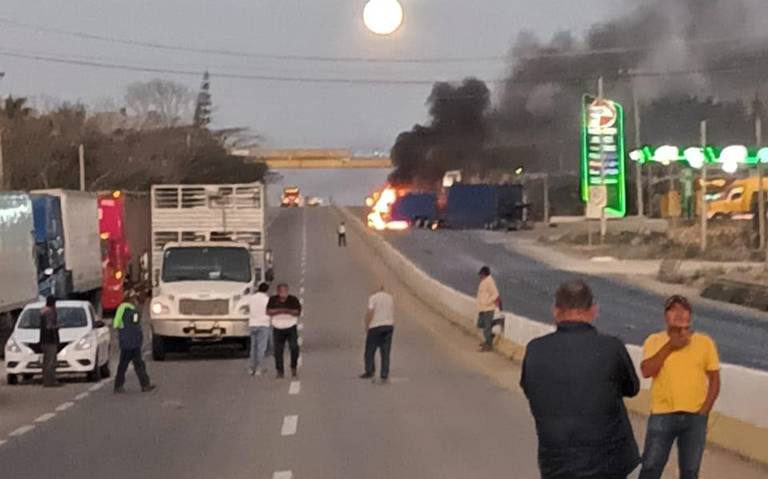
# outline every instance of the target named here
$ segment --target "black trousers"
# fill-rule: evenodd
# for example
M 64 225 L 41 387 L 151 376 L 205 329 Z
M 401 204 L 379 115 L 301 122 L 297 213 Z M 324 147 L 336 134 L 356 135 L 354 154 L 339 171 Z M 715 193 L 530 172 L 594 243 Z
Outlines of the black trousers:
M 338 246 L 341 247 L 346 247 L 347 243 L 346 238 L 346 234 L 344 233 L 340 233 L 342 234 L 338 234 Z
M 368 330 L 366 339 L 365 356 L 365 373 L 372 375 L 375 373 L 375 354 L 377 349 L 380 349 L 381 361 L 381 373 L 380 375 L 382 379 L 387 379 L 389 375 L 390 363 L 390 354 L 394 328 L 393 326 L 379 326 Z
M 42 368 L 43 378 L 43 385 L 48 386 L 54 385 L 56 382 L 56 374 L 57 362 L 58 344 L 52 343 L 54 344 L 43 343 L 41 347 L 43 354 Z
M 279 373 L 284 373 L 284 355 L 285 343 L 288 342 L 290 351 L 290 355 L 291 361 L 290 366 L 293 371 L 298 367 L 298 360 L 300 352 L 298 341 L 298 330 L 296 325 L 289 328 L 283 329 L 273 328 L 273 343 L 276 371 Z
M 139 380 L 141 387 L 146 387 L 150 385 L 150 379 L 146 371 L 146 366 L 142 357 L 142 353 L 140 347 L 135 349 L 121 350 L 118 368 L 115 378 L 114 387 L 119 388 L 123 387 L 125 383 L 125 377 L 128 366 L 132 361 L 134 370 Z

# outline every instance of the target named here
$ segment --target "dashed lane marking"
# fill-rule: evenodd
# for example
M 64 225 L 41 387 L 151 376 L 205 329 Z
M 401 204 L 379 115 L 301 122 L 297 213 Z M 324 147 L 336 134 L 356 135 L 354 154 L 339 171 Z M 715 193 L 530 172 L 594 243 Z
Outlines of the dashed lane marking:
M 303 331 L 304 328 L 304 324 L 303 323 L 299 323 L 297 326 L 298 331 Z
M 281 436 L 288 436 L 295 435 L 297 431 L 298 423 L 298 415 L 289 415 L 284 417 L 281 432 Z
M 11 432 L 8 436 L 11 437 L 18 437 L 23 435 L 33 430 L 36 427 L 33 425 L 25 425 Z
M 297 342 L 299 346 L 303 346 L 304 340 L 303 342 L 303 337 L 299 336 Z
M 55 411 L 60 412 L 66 411 L 68 409 L 74 406 L 76 404 L 73 402 L 66 402 L 62 404 L 55 408 Z
M 101 389 L 106 383 L 107 382 L 103 381 L 93 385 L 89 388 L 90 393 L 91 392 L 95 392 Z
M 290 384 L 289 390 L 289 394 L 292 395 L 296 395 L 300 393 L 301 385 L 300 381 L 292 381 Z
M 56 416 L 56 414 L 54 413 L 45 413 L 34 420 L 35 423 L 43 423 L 48 421 Z
M 91 394 L 88 392 L 84 392 L 79 394 L 73 399 L 77 400 L 81 400 L 86 398 Z
M 293 475 L 291 471 L 275 471 L 272 477 L 274 479 L 293 479 Z

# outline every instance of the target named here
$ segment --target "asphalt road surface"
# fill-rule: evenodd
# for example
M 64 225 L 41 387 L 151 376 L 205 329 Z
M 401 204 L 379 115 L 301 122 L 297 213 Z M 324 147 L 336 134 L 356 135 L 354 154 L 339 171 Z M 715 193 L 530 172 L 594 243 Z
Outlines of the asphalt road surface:
M 592 287 L 599 303 L 600 315 L 597 325 L 604 332 L 615 335 L 632 344 L 641 344 L 650 333 L 663 329 L 663 305 L 664 297 L 621 280 L 597 276 L 588 276 L 560 270 L 510 250 L 502 233 L 479 231 L 442 231 L 414 230 L 402 233 L 388 233 L 384 236 L 418 266 L 438 280 L 464 293 L 474 295 L 477 288 L 477 272 L 484 263 L 491 267 L 501 293 L 504 309 L 536 321 L 551 322 L 551 307 L 557 286 L 564 281 L 578 277 L 585 278 Z M 722 359 L 727 362 L 768 371 L 768 315 L 758 312 L 747 314 L 726 304 L 719 306 L 694 301 L 695 327 L 711 335 L 717 342 Z M 670 285 L 670 294 L 674 293 L 674 286 Z M 617 271 L 617 276 L 625 272 Z
M 271 245 L 274 250 L 278 281 L 286 281 L 304 301 L 302 362 L 299 381 L 269 377 L 250 379 L 246 373 L 246 360 L 221 349 L 198 350 L 191 355 L 173 356 L 163 363 L 148 362 L 149 372 L 160 389 L 143 395 L 130 371 L 125 395 L 113 396 L 109 380 L 93 386 L 76 381 L 52 392 L 33 385 L 0 388 L 1 407 L 24 413 L 0 415 L 0 478 L 211 479 L 394 479 L 537 478 L 535 434 L 526 402 L 518 390 L 519 368 L 499 355 L 476 353 L 477 340 L 445 322 L 401 285 L 351 231 L 348 249 L 337 248 L 335 234 L 337 216 L 331 209 L 283 209 L 270 226 Z M 356 377 L 362 370 L 363 318 L 367 296 L 382 283 L 396 295 L 397 315 L 391 385 L 376 385 Z M 766 477 L 765 471 L 718 451 L 706 451 L 704 479 L 735 477 L 746 479 Z M 642 418 L 633 418 L 636 430 L 642 436 Z M 71 402 L 71 406 L 57 412 L 57 406 Z

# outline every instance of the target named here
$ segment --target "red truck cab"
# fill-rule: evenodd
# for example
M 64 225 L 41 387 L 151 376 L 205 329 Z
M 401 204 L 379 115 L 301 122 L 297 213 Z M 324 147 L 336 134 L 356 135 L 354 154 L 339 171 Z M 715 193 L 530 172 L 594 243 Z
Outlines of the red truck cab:
M 115 310 L 124 299 L 124 289 L 125 277 L 131 258 L 131 253 L 125 233 L 125 216 L 124 197 L 122 191 L 116 191 L 99 195 L 98 203 L 99 211 L 99 223 L 102 248 L 103 280 L 101 301 L 104 309 L 110 311 Z

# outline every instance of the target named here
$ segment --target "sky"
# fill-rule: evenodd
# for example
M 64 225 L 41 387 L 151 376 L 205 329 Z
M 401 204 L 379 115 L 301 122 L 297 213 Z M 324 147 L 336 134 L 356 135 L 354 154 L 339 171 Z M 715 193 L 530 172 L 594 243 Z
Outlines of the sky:
M 389 149 L 398 133 L 425 119 L 424 102 L 434 80 L 459 80 L 467 76 L 489 79 L 502 79 L 508 66 L 504 60 L 418 64 L 408 63 L 291 61 L 161 50 L 51 33 L 4 22 L 8 20 L 51 29 L 202 49 L 232 50 L 265 54 L 334 57 L 363 57 L 387 60 L 408 58 L 505 57 L 521 28 L 531 30 L 545 38 L 558 30 L 571 29 L 577 32 L 626 8 L 629 0 L 426 0 L 401 0 L 406 20 L 394 35 L 383 37 L 368 32 L 361 22 L 365 0 L 3 0 L 0 4 L 0 69 L 6 76 L 0 83 L 0 93 L 94 103 L 112 97 L 120 105 L 127 83 L 161 78 L 179 81 L 197 91 L 203 70 L 211 71 L 215 127 L 247 127 L 261 136 L 267 148 L 348 148 L 354 150 Z M 10 53 L 191 71 L 189 75 L 110 70 L 9 57 Z M 222 78 L 217 73 L 287 77 L 415 80 L 419 84 L 337 84 Z M 293 173 L 285 172 L 289 182 Z

